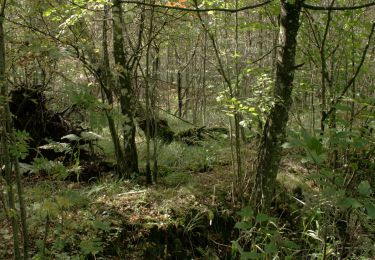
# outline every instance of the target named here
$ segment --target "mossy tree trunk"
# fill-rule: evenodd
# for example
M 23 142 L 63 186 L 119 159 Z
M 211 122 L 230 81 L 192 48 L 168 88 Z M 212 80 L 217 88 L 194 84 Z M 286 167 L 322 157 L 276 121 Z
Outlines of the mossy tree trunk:
M 251 199 L 258 211 L 268 211 L 274 195 L 276 179 L 281 158 L 282 145 L 285 139 L 286 133 L 286 127 L 288 120 L 288 115 L 292 102 L 292 94 L 295 64 L 296 47 L 297 43 L 296 39 L 300 23 L 299 20 L 303 0 L 299 0 L 291 1 L 281 0 L 280 30 L 279 33 L 279 46 L 277 55 L 276 76 L 273 95 L 275 100 L 275 103 L 271 110 L 264 127 L 258 154 L 255 181 Z
M 4 26 L 5 14 L 6 0 L 0 1 L 0 120 L 0 165 L 4 165 L 4 175 L 7 185 L 8 205 L 10 209 L 9 214 L 13 232 L 13 237 L 14 255 L 15 259 L 28 259 L 28 241 L 27 223 L 26 204 L 25 206 L 23 187 L 21 181 L 21 175 L 17 156 L 9 150 L 16 145 L 11 115 L 9 107 L 8 96 L 8 89 L 6 80 L 5 45 L 5 37 Z M 19 235 L 19 222 L 16 204 L 16 197 L 13 190 L 14 180 L 16 184 L 21 222 L 23 242 L 23 257 L 21 258 Z M 0 168 L 0 176 L 3 170 Z
M 114 83 L 113 76 L 110 70 L 110 67 L 108 45 L 107 33 L 108 29 L 108 15 L 109 7 L 105 7 L 103 21 L 103 36 L 102 40 L 103 56 L 103 67 L 102 72 L 99 80 L 102 84 L 101 88 L 102 92 L 103 100 L 106 100 L 110 108 L 112 109 L 114 105 L 114 101 L 113 92 L 115 88 Z M 107 119 L 110 132 L 115 152 L 117 167 L 117 171 L 120 177 L 122 172 L 126 172 L 127 165 L 124 159 L 124 156 L 115 122 L 110 112 L 106 109 L 105 114 Z
M 117 90 L 119 91 L 121 112 L 124 117 L 123 122 L 124 150 L 124 157 L 126 165 L 125 172 L 121 173 L 123 177 L 129 177 L 131 173 L 138 172 L 138 158 L 135 140 L 135 136 L 136 130 L 134 120 L 135 105 L 136 104 L 131 82 L 131 69 L 126 59 L 125 50 L 124 37 L 122 28 L 123 24 L 121 1 L 117 0 L 113 0 L 112 14 L 113 18 L 113 50 L 117 80 Z

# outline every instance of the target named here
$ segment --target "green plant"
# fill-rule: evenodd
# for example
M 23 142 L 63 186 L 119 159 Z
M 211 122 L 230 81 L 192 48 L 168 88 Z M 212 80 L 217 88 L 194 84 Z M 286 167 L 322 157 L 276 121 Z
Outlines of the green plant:
M 33 204 L 33 210 L 36 214 L 33 218 L 33 225 L 43 225 L 43 236 L 36 241 L 38 252 L 34 259 L 44 259 L 47 257 L 55 257 L 60 256 L 69 248 L 72 250 L 70 255 L 74 254 L 81 258 L 90 255 L 94 256 L 103 251 L 105 244 L 101 237 L 112 230 L 111 223 L 104 219 L 98 218 L 90 213 L 86 208 L 89 203 L 88 197 L 81 195 L 76 191 L 72 190 L 63 190 L 52 197 L 44 200 L 40 203 Z M 87 217 L 82 221 L 83 214 Z
M 301 239 L 306 242 L 304 246 L 309 246 L 311 255 L 323 257 L 355 256 L 356 255 L 369 256 L 373 254 L 373 249 L 369 249 L 367 239 L 361 239 L 356 230 L 362 230 L 366 233 L 371 232 L 375 217 L 375 201 L 372 196 L 373 192 L 371 178 L 362 179 L 361 172 L 367 171 L 365 167 L 361 170 L 358 166 L 361 162 L 355 162 L 339 167 L 330 163 L 334 149 L 337 149 L 337 153 L 341 153 L 342 149 L 348 149 L 348 146 L 355 151 L 359 146 L 362 150 L 367 144 L 363 138 L 353 133 L 340 133 L 317 136 L 310 134 L 306 131 L 291 133 L 288 143 L 284 144 L 284 148 L 296 148 L 304 152 L 299 157 L 302 162 L 314 166 L 308 178 L 319 187 L 319 196 L 311 196 L 309 203 L 303 208 L 303 230 L 301 234 Z M 374 241 L 375 236 L 368 239 Z
M 181 172 L 174 172 L 176 173 L 171 173 L 167 175 L 164 179 L 165 183 L 170 186 L 176 186 L 183 185 L 187 183 L 191 180 L 192 177 L 189 174 Z
M 293 255 L 300 249 L 300 245 L 295 241 L 288 238 L 288 233 L 286 229 L 279 225 L 277 219 L 266 214 L 261 213 L 255 214 L 251 207 L 247 206 L 237 213 L 241 218 L 241 220 L 235 224 L 235 228 L 239 229 L 240 235 L 238 239 L 232 243 L 232 253 L 235 257 L 239 252 L 240 259 L 273 259 L 277 257 L 285 259 L 293 259 Z

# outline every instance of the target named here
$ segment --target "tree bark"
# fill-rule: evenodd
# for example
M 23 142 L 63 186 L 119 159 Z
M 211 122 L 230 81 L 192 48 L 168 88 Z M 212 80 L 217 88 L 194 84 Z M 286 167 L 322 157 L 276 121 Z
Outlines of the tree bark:
M 115 88 L 114 83 L 113 76 L 110 70 L 109 54 L 108 47 L 108 41 L 107 37 L 108 23 L 107 21 L 109 8 L 105 6 L 103 21 L 103 35 L 102 39 L 103 57 L 103 66 L 99 81 L 101 81 L 102 85 L 101 90 L 102 88 L 103 103 L 106 98 L 107 103 L 112 110 L 114 103 L 113 92 Z M 121 177 L 121 173 L 126 171 L 127 166 L 124 160 L 124 154 L 122 149 L 115 122 L 110 112 L 111 111 L 106 110 L 105 113 L 107 119 L 110 132 L 115 152 L 117 167 L 117 172 Z
M 177 74 L 177 86 L 178 102 L 178 115 L 181 119 L 182 117 L 183 102 L 182 91 L 182 80 L 180 71 L 178 71 Z
M 120 99 L 121 112 L 124 117 L 123 122 L 124 146 L 124 157 L 126 165 L 125 172 L 121 173 L 122 177 L 130 177 L 130 173 L 139 172 L 138 165 L 138 158 L 135 140 L 135 136 L 136 130 L 134 120 L 135 103 L 131 80 L 131 70 L 128 65 L 125 54 L 125 49 L 123 33 L 122 29 L 123 21 L 121 1 L 117 0 L 113 0 L 112 14 L 113 16 L 113 48 L 117 79 L 117 83 Z
M 0 126 L 0 140 L 1 144 L 0 149 L 0 163 L 3 162 L 5 167 L 4 171 L 5 173 L 5 178 L 7 185 L 8 204 L 10 208 L 10 219 L 13 231 L 14 255 L 15 259 L 28 259 L 28 243 L 27 220 L 26 208 L 21 180 L 20 170 L 17 157 L 9 151 L 10 147 L 14 146 L 15 144 L 14 132 L 8 100 L 8 89 L 6 81 L 5 44 L 5 38 L 4 25 L 6 1 L 2 0 L 0 7 L 0 119 L 1 117 Z M 23 258 L 21 258 L 19 239 L 19 230 L 18 215 L 15 196 L 13 189 L 14 182 L 14 178 L 16 183 L 21 219 L 21 223 L 23 239 Z M 12 176 L 13 171 L 16 177 Z M 0 169 L 0 174 L 2 173 L 2 169 Z
M 281 0 L 280 30 L 279 33 L 279 47 L 277 55 L 276 76 L 273 95 L 275 104 L 272 108 L 264 126 L 258 156 L 255 181 L 251 199 L 258 211 L 268 211 L 272 200 L 274 196 L 276 179 L 281 158 L 282 145 L 285 139 L 286 133 L 286 127 L 288 120 L 288 115 L 292 102 L 292 94 L 295 64 L 296 47 L 297 45 L 296 39 L 300 23 L 299 20 L 303 0 L 295 0 L 293 4 L 292 1 Z

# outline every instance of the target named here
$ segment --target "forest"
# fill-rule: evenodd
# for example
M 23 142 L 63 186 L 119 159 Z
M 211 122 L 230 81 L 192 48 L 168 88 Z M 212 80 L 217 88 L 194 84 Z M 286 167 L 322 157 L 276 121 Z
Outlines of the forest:
M 370 0 L 24 0 L 0 0 L 0 259 L 229 259 L 375 259 L 375 2 Z

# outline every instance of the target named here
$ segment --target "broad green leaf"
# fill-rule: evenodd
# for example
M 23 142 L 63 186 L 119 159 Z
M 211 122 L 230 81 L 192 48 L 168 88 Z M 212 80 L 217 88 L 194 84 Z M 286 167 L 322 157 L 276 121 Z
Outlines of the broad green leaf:
M 360 195 L 365 196 L 370 196 L 372 192 L 371 186 L 369 182 L 367 181 L 362 181 L 358 186 L 358 191 Z
M 271 219 L 272 218 L 267 215 L 262 213 L 258 214 L 256 217 L 256 221 L 260 223 L 267 221 Z
M 287 247 L 285 248 L 295 249 L 299 249 L 300 247 L 299 245 L 294 242 L 290 240 L 286 240 L 282 242 L 283 246 Z
M 367 210 L 367 215 L 371 217 L 373 219 L 375 219 L 375 208 L 374 204 L 370 203 L 372 202 L 368 202 L 365 204 L 366 212 Z
M 250 206 L 247 206 L 242 209 L 237 214 L 243 217 L 247 217 L 249 218 L 254 216 L 254 212 Z
M 307 144 L 310 149 L 316 152 L 317 155 L 319 155 L 323 153 L 323 147 L 320 141 L 315 137 L 311 137 L 308 141 Z
M 276 244 L 273 242 L 270 243 L 265 246 L 265 252 L 270 254 L 274 254 L 278 252 L 278 248 Z
M 251 224 L 247 222 L 241 221 L 242 222 L 238 222 L 235 224 L 235 228 L 242 230 L 249 230 L 252 226 Z
M 343 208 L 350 208 L 350 207 L 354 208 L 358 208 L 362 206 L 362 205 L 357 199 L 350 197 L 348 197 L 343 199 L 338 202 L 338 205 Z
M 240 259 L 242 260 L 253 259 L 262 259 L 262 256 L 264 256 L 260 253 L 254 252 L 243 252 L 241 255 Z

